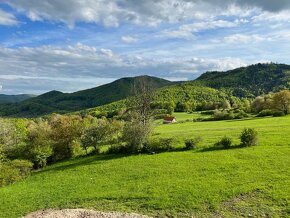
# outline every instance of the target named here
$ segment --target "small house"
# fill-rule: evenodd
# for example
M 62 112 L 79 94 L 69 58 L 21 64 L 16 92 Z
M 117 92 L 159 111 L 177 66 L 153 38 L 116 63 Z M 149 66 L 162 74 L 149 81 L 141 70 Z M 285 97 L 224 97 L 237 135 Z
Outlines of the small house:
M 165 116 L 163 122 L 163 124 L 167 124 L 176 123 L 177 121 L 176 122 L 176 117 L 170 116 Z

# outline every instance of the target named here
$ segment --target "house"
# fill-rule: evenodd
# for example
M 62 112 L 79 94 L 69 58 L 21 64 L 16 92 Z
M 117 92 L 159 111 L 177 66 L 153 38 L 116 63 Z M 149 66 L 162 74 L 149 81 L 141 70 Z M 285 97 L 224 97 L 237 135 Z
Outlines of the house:
M 163 122 L 163 124 L 167 124 L 176 123 L 177 121 L 176 122 L 176 117 L 170 116 L 165 116 Z

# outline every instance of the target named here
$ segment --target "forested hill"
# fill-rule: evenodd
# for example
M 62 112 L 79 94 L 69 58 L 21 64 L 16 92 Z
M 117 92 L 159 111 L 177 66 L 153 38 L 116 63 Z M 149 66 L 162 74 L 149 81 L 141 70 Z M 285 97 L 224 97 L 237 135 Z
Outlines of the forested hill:
M 175 83 L 162 79 L 154 77 L 146 76 L 139 76 L 137 77 L 130 77 L 119 79 L 111 83 L 96 87 L 96 88 L 89 89 L 72 93 L 64 93 L 57 91 L 52 91 L 36 97 L 24 101 L 19 103 L 12 104 L 0 105 L 0 115 L 5 116 L 35 116 L 42 115 L 54 112 L 63 113 L 67 112 L 71 112 L 106 104 L 126 98 L 133 95 L 133 87 L 137 82 L 142 80 L 147 83 L 154 89 L 160 88 L 162 87 L 171 85 Z
M 222 99 L 228 99 L 232 97 L 243 97 L 252 98 L 264 94 L 290 88 L 290 66 L 282 64 L 257 64 L 246 67 L 238 68 L 233 70 L 222 72 L 207 72 L 201 75 L 198 79 L 191 81 L 177 83 L 154 77 L 145 76 L 122 78 L 111 83 L 94 88 L 72 93 L 64 93 L 57 91 L 52 91 L 44 94 L 21 102 L 8 104 L 0 104 L 0 116 L 37 116 L 47 114 L 54 112 L 60 113 L 73 112 L 108 104 L 121 100 L 133 95 L 133 87 L 136 82 L 143 80 L 144 82 L 149 83 L 152 88 L 159 89 L 157 101 L 162 102 L 163 101 L 192 102 L 207 104 L 209 102 L 222 101 Z
M 290 66 L 283 64 L 257 64 L 246 67 L 238 68 L 233 70 L 222 72 L 216 72 L 218 71 L 204 73 L 194 82 L 198 82 L 206 86 L 218 89 L 227 89 L 231 90 L 233 95 L 243 97 L 252 97 L 267 93 L 272 92 L 278 91 L 282 89 L 290 89 Z
M 16 95 L 10 95 L 0 94 L 0 104 L 7 103 L 14 103 L 23 101 L 30 98 L 35 97 L 35 95 L 24 94 Z

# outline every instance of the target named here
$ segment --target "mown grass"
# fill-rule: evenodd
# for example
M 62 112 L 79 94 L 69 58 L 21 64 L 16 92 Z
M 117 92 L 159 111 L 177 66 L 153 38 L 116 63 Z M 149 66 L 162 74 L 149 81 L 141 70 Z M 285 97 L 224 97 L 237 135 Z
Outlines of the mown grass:
M 158 135 L 154 137 L 176 137 L 179 142 L 188 137 L 199 135 L 203 137 L 203 146 L 211 146 L 216 140 L 225 135 L 237 138 L 241 130 L 245 127 L 253 127 L 259 132 L 260 140 L 260 145 L 255 147 L 224 150 L 206 151 L 198 150 L 194 151 L 172 152 L 153 155 L 135 155 L 131 156 L 111 155 L 104 155 L 94 156 L 61 162 L 34 173 L 26 179 L 11 186 L 0 189 L 0 217 L 17 217 L 39 209 L 52 208 L 89 208 L 106 211 L 116 211 L 135 212 L 163 217 L 188 217 L 192 216 L 203 217 L 219 216 L 230 217 L 250 216 L 259 217 L 265 216 L 274 217 L 289 217 L 290 175 L 290 117 L 282 117 L 280 118 L 269 118 L 239 121 L 230 121 L 187 123 L 168 125 L 162 125 L 155 128 Z

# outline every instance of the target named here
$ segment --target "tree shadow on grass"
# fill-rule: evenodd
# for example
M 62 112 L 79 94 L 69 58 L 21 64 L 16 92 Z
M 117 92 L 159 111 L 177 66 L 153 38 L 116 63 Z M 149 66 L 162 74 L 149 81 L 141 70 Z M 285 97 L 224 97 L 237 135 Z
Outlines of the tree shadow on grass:
M 208 152 L 213 151 L 226 150 L 230 150 L 244 148 L 243 146 L 239 145 L 236 145 L 232 146 L 228 148 L 218 147 L 214 147 L 214 146 L 212 147 L 204 148 L 198 151 L 201 152 Z
M 130 155 L 118 154 L 104 154 L 100 155 L 92 155 L 83 157 L 79 157 L 74 159 L 65 160 L 52 164 L 52 165 L 38 171 L 35 171 L 34 174 L 40 174 L 46 172 L 62 171 L 64 170 L 71 169 L 75 168 L 79 166 L 84 166 L 94 164 L 99 164 L 105 161 L 123 158 L 128 156 Z

